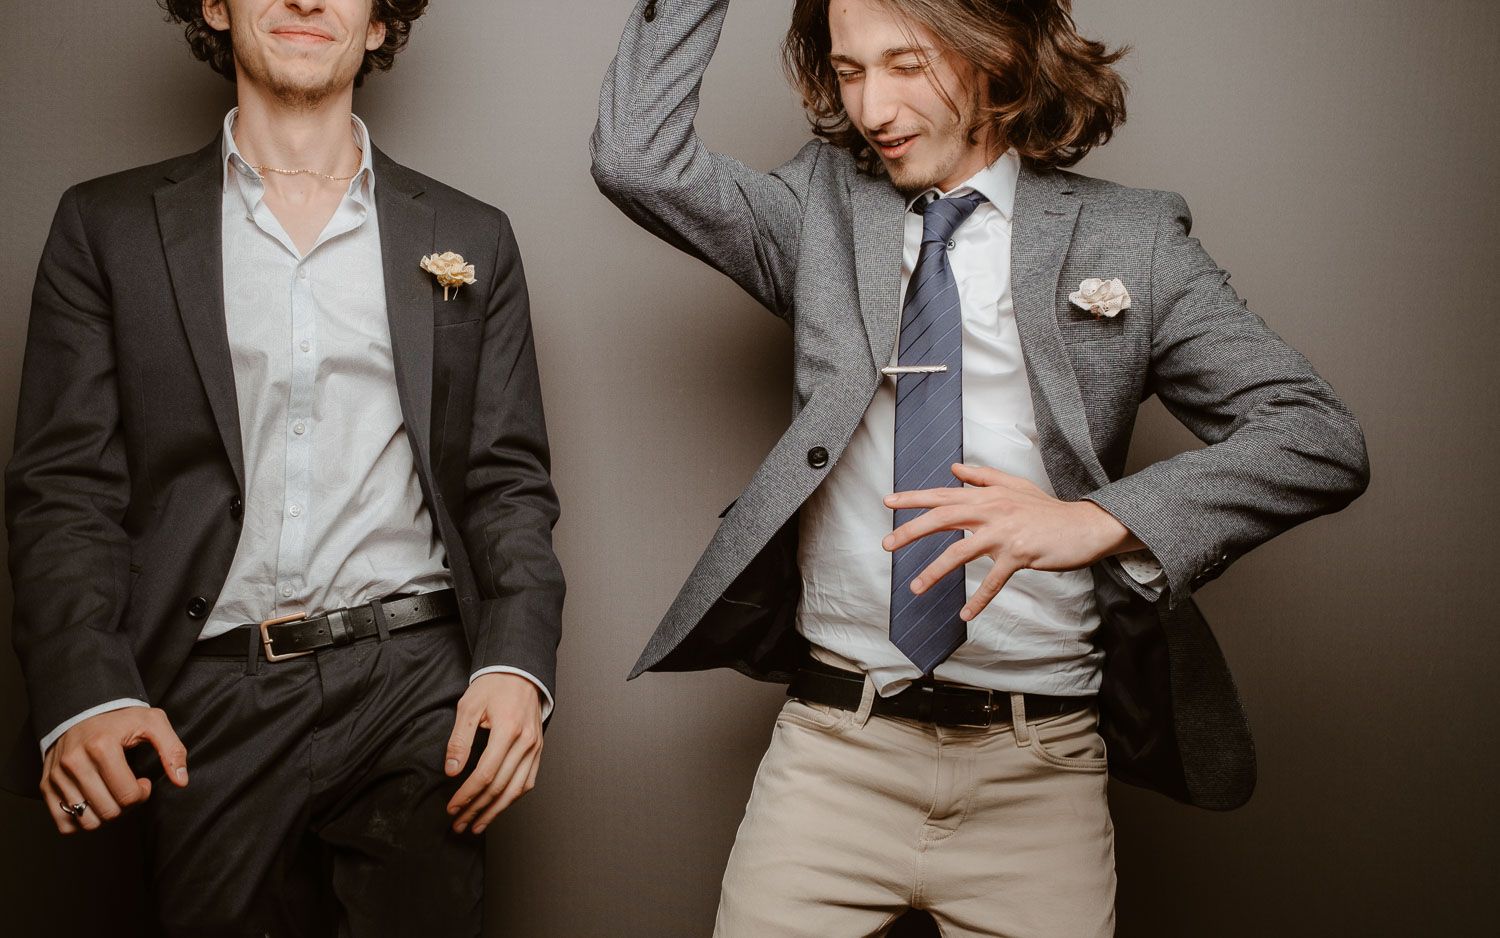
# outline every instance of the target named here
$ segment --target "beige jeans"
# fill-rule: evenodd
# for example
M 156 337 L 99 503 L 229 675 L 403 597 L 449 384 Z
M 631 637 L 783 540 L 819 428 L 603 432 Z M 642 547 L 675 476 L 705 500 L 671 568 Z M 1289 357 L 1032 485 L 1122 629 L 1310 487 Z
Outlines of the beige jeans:
M 1105 754 L 1094 709 L 1033 721 L 1025 719 L 1023 697 L 1012 695 L 1013 722 L 985 728 L 939 727 L 869 714 L 874 689 L 867 679 L 860 710 L 846 711 L 793 699 L 784 704 L 760 768 L 727 866 L 714 935 L 720 938 L 850 938 L 881 935 L 907 907 L 932 913 L 944 937 L 999 936 L 1006 938 L 1098 938 L 1113 935 L 1115 879 L 1112 824 L 1107 806 Z

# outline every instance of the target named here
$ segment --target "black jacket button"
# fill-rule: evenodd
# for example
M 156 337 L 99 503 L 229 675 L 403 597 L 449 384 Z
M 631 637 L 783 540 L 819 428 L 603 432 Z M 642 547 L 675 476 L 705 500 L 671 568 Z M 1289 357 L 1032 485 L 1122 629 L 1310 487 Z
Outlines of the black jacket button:
M 826 466 L 829 460 L 829 454 L 825 447 L 819 446 L 810 448 L 807 454 L 807 461 L 809 466 L 815 469 L 820 469 Z
M 648 23 L 655 19 L 657 12 L 657 0 L 649 0 L 643 10 L 643 17 Z
M 231 518 L 236 521 L 242 520 L 244 512 L 242 499 L 238 497 L 234 497 L 231 501 L 229 511 Z
M 202 619 L 208 614 L 209 608 L 209 603 L 204 597 L 198 596 L 191 599 L 188 603 L 186 609 L 187 615 L 193 619 Z

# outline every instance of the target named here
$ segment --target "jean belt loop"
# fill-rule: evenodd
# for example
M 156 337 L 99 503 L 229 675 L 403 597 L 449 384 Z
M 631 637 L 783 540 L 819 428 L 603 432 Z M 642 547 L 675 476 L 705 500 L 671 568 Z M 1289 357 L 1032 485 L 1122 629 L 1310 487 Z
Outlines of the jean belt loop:
M 260 665 L 263 658 L 263 649 L 260 635 L 255 629 L 247 629 L 247 658 L 245 672 L 246 676 L 258 676 L 260 669 Z
M 861 728 L 865 726 L 871 714 L 874 702 L 877 695 L 873 680 L 867 672 L 864 677 L 859 706 L 853 716 L 851 721 L 854 726 Z
M 1011 691 L 1010 696 L 1012 719 L 1012 728 L 1018 747 L 1029 746 L 1032 740 L 1031 729 L 1027 721 L 1025 706 L 1025 694 Z
M 379 642 L 387 641 L 390 637 L 387 617 L 381 600 L 377 597 L 369 602 L 377 630 Z

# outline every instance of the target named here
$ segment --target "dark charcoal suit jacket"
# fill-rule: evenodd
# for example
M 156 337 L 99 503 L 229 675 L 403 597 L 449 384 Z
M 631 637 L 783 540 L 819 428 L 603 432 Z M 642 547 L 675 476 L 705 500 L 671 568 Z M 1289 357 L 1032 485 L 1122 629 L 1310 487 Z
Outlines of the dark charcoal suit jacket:
M 14 643 L 21 660 L 37 735 L 94 706 L 118 698 L 155 699 L 172 683 L 220 592 L 240 537 L 244 472 L 236 395 L 224 317 L 220 226 L 222 166 L 218 141 L 193 154 L 84 183 L 64 193 L 40 264 L 31 311 L 14 452 L 5 476 L 9 561 L 15 592 Z M 398 164 L 375 150 L 376 193 L 387 306 L 400 402 L 425 501 L 448 556 L 474 668 L 506 664 L 529 672 L 553 690 L 564 581 L 550 542 L 559 507 L 553 492 L 523 267 L 505 214 Z M 478 281 L 447 302 L 433 276 L 418 267 L 423 254 L 456 250 L 475 265 Z M 20 790 L 33 790 L 40 773 L 35 739 L 24 739 L 7 779 Z
M 1223 656 L 1189 595 L 1254 546 L 1304 520 L 1342 507 L 1364 490 L 1368 469 L 1361 428 L 1324 380 L 1237 298 L 1222 272 L 1190 234 L 1188 208 L 1176 194 L 1133 189 L 1069 173 L 1023 168 L 1016 190 L 1010 262 L 1014 303 L 1047 473 L 1060 499 L 1093 499 L 1129 527 L 1163 564 L 1170 586 L 1155 599 L 1109 560 L 1092 569 L 1103 623 L 1095 639 L 1106 652 L 1099 711 L 1113 775 L 1204 807 L 1232 808 L 1249 799 L 1256 777 L 1249 726 Z M 764 680 L 786 681 L 807 650 L 794 625 L 801 583 L 796 566 L 796 511 L 841 457 L 890 359 L 899 323 L 904 199 L 884 176 L 859 172 L 848 152 L 817 140 L 769 175 L 707 150 L 694 133 L 699 81 L 713 53 L 729 0 L 676 0 L 637 4 L 604 85 L 593 143 L 595 177 L 604 192 L 645 228 L 723 271 L 794 329 L 794 420 L 736 501 L 640 657 L 633 673 L 728 666 Z M 1154 394 L 1207 445 L 1126 476 L 1126 456 L 1138 406 Z M 1134 300 L 1131 310 L 1101 321 L 1070 303 L 1067 295 L 1088 277 L 1121 278 Z

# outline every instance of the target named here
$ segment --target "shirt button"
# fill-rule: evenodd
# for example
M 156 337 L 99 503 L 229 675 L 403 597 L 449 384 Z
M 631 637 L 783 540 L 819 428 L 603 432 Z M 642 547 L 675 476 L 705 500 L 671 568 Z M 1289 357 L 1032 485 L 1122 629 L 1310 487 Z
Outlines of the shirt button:
M 280 592 L 284 598 L 291 598 L 294 592 L 291 586 L 283 586 Z
M 301 351 L 306 352 L 310 351 L 310 342 L 307 340 L 303 340 L 299 343 L 299 347 Z
M 949 240 L 946 245 L 948 250 L 953 250 L 956 246 L 955 241 Z
M 294 518 L 299 518 L 303 512 L 300 506 L 292 505 L 288 511 L 289 515 Z
M 308 274 L 306 268 L 299 268 L 297 275 L 298 280 L 307 280 Z
M 297 422 L 292 428 L 295 434 L 302 435 L 305 431 L 305 426 L 302 422 Z

